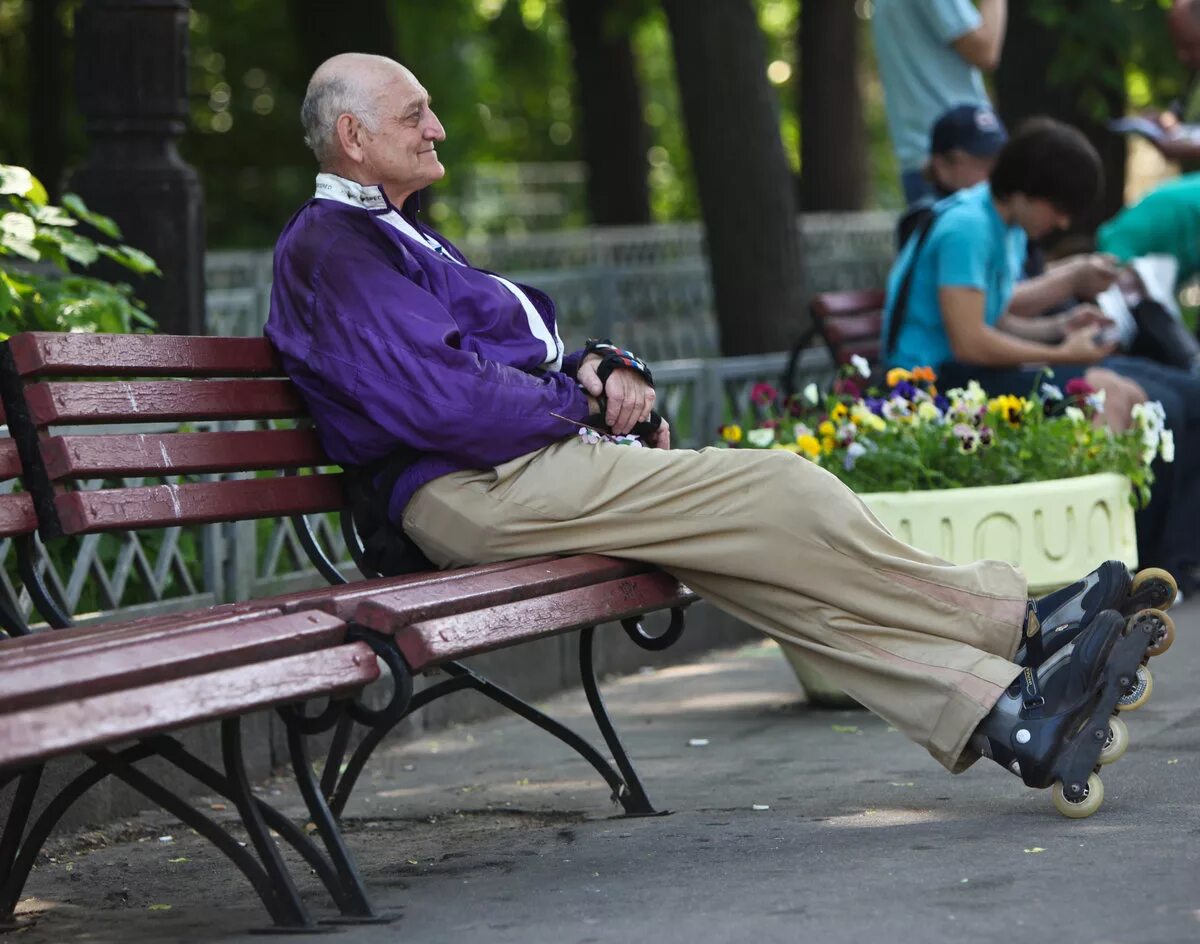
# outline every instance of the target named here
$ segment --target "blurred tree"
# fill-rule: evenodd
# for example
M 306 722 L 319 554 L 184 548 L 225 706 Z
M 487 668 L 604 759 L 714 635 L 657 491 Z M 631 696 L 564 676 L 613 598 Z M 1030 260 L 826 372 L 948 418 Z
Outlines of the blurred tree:
M 66 161 L 63 106 L 66 83 L 64 65 L 66 41 L 61 16 L 61 4 L 56 0 L 43 0 L 33 6 L 29 30 L 30 52 L 27 63 L 30 93 L 30 112 L 38 118 L 30 123 L 31 170 L 43 181 L 52 201 L 60 195 Z
M 1010 5 L 1008 33 L 995 85 L 1000 113 L 1010 128 L 1031 115 L 1045 114 L 1080 127 L 1098 149 L 1105 166 L 1106 189 L 1103 204 L 1092 219 L 1081 221 L 1077 229 L 1090 230 L 1123 204 L 1127 140 L 1106 130 L 1106 121 L 1124 114 L 1130 104 L 1130 90 L 1134 89 L 1139 107 L 1155 99 L 1163 104 L 1182 90 L 1185 76 L 1171 49 L 1163 17 L 1171 0 L 1030 0 Z
M 705 226 L 723 355 L 738 355 L 786 349 L 802 326 L 802 270 L 792 178 L 780 137 L 778 109 L 766 75 L 765 40 L 749 0 L 662 0 L 671 30 L 679 89 Z
M 807 211 L 859 210 L 864 207 L 868 182 L 866 129 L 863 118 L 863 103 L 859 80 L 859 40 L 861 25 L 853 1 L 801 2 L 798 32 L 800 70 L 797 91 L 801 139 L 800 209 Z
M 565 0 L 565 15 L 570 33 L 576 82 L 581 150 L 588 167 L 588 204 L 590 221 L 597 224 L 634 224 L 650 222 L 647 164 L 648 137 L 631 38 L 635 18 L 646 9 L 643 0 Z
M 302 74 L 309 76 L 326 59 L 341 52 L 363 52 L 398 58 L 396 39 L 389 11 L 393 5 L 386 0 L 355 0 L 352 17 L 348 15 L 345 0 L 287 0 L 287 13 L 300 55 L 297 64 Z

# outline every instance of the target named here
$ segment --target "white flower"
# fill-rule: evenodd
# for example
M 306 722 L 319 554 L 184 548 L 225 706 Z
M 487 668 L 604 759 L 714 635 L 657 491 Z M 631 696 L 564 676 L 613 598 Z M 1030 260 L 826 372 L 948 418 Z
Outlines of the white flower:
M 1160 449 L 1163 462 L 1170 463 L 1174 461 L 1175 453 L 1175 446 L 1173 434 L 1171 430 L 1167 429 L 1162 432 L 1160 442 Z
M 765 448 L 770 446 L 775 440 L 775 430 L 768 427 L 760 427 L 746 432 L 746 439 L 749 445 L 758 448 Z
M 1083 425 L 1087 423 L 1086 416 L 1080 408 L 1073 406 L 1067 406 L 1064 411 L 1067 418 L 1077 425 Z
M 910 415 L 910 406 L 909 402 L 901 397 L 893 397 L 884 403 L 883 408 L 883 414 L 886 419 L 893 419 Z
M 844 469 L 849 470 L 853 468 L 858 457 L 867 452 L 867 447 L 858 442 L 851 442 L 846 449 L 846 454 L 843 461 Z
M 857 371 L 862 378 L 869 378 L 871 371 L 870 364 L 862 355 L 855 354 L 850 356 L 850 363 Z
M 811 382 L 803 389 L 803 397 L 811 404 L 816 405 L 819 400 L 819 394 L 817 386 L 815 382 Z
M 1098 390 L 1095 393 L 1088 395 L 1085 402 L 1098 414 L 1103 414 L 1105 410 L 1106 394 L 1106 390 Z
M 1043 399 L 1056 401 L 1064 399 L 1064 394 L 1060 388 L 1049 383 L 1043 383 L 1041 386 L 1041 394 Z

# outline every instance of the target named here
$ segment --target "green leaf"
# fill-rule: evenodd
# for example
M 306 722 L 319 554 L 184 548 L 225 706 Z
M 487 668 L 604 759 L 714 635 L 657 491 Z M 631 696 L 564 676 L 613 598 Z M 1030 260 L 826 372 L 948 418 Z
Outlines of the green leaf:
M 0 215 L 0 250 L 7 250 L 9 254 L 16 254 L 32 261 L 38 261 L 41 257 L 39 250 L 32 244 L 37 233 L 36 226 L 31 218 L 21 213 L 10 212 Z
M 116 222 L 109 217 L 89 210 L 85 203 L 77 194 L 68 193 L 63 196 L 62 201 L 63 206 L 80 219 L 88 223 L 104 234 L 113 239 L 121 239 L 121 232 Z
M 32 212 L 33 219 L 39 224 L 44 226 L 65 227 L 77 227 L 77 222 L 66 210 L 61 207 L 50 205 L 44 206 L 34 206 Z
M 17 166 L 0 164 L 0 194 L 14 194 L 24 197 L 34 190 L 36 179 L 27 169 Z
M 72 261 L 84 266 L 89 266 L 100 257 L 100 248 L 92 241 L 69 231 L 60 231 L 55 234 L 55 239 L 64 256 Z
M 101 245 L 97 247 L 100 253 L 115 261 L 138 274 L 147 274 L 162 275 L 160 271 L 152 257 L 138 249 L 122 244 L 116 247 L 105 246 Z

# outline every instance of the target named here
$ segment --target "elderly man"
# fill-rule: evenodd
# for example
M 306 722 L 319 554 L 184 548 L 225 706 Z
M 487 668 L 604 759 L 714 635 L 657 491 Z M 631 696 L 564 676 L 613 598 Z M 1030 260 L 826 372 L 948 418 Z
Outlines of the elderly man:
M 1115 673 L 1133 673 L 1146 647 L 1130 654 L 1117 606 L 1128 607 L 1130 576 L 1122 565 L 1105 566 L 1052 600 L 1028 602 L 1025 579 L 1009 565 L 991 560 L 957 567 L 897 541 L 835 477 L 788 451 L 670 450 L 666 424 L 647 433 L 654 448 L 633 448 L 575 434 L 588 416 L 621 435 L 653 417 L 651 374 L 635 357 L 603 343 L 565 356 L 556 331 L 554 303 L 543 293 L 470 266 L 457 249 L 418 218 L 417 191 L 444 176 L 436 145 L 446 137 L 425 89 L 410 71 L 388 59 L 348 53 L 325 62 L 312 77 L 302 111 L 306 137 L 320 164 L 315 193 L 286 226 L 277 246 L 269 335 L 307 401 L 329 454 L 340 463 L 367 469 L 377 492 L 372 510 L 388 529 L 411 540 L 439 567 L 544 554 L 603 553 L 658 564 L 713 603 L 802 652 L 815 667 L 957 772 L 986 753 L 1039 788 L 1064 779 L 1067 807 L 1089 813 L 1098 797 L 1092 772 L 1112 707 L 1124 692 Z

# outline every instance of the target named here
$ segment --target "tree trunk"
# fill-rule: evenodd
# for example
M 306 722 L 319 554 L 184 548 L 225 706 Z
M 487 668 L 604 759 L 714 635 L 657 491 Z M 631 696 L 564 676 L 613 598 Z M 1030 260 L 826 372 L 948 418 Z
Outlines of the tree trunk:
M 1023 119 L 1036 115 L 1046 115 L 1078 127 L 1096 147 L 1104 166 L 1105 189 L 1102 203 L 1089 218 L 1072 222 L 1072 232 L 1092 232 L 1100 222 L 1115 213 L 1123 204 L 1126 163 L 1126 139 L 1111 133 L 1103 126 L 1107 119 L 1124 115 L 1126 108 L 1126 97 L 1123 90 L 1111 88 L 1099 79 L 1085 79 L 1067 84 L 1051 84 L 1045 77 L 1056 57 L 1059 40 L 1054 31 L 1040 22 L 1023 3 L 1010 4 L 1007 36 L 1001 64 L 996 75 L 995 88 L 999 112 L 1011 133 Z M 1076 17 L 1086 15 L 1086 4 L 1080 0 L 1063 0 L 1067 16 Z M 1096 117 L 1083 103 L 1101 101 L 1106 114 Z M 1114 55 L 1114 60 L 1107 65 L 1118 74 L 1123 74 L 1123 65 Z
M 619 29 L 617 4 L 611 0 L 566 0 L 565 13 L 570 33 L 578 95 L 582 153 L 588 167 L 588 203 L 591 221 L 598 224 L 635 224 L 650 222 L 646 156 L 648 139 L 632 48 L 627 31 Z
M 800 207 L 807 211 L 860 210 L 865 204 L 867 180 L 867 143 L 858 73 L 858 42 L 860 23 L 852 0 L 826 0 L 801 4 L 798 41 L 800 70 L 797 88 L 801 137 Z
M 705 226 L 723 354 L 736 355 L 786 350 L 803 325 L 801 256 L 792 179 L 782 145 L 774 95 L 765 75 L 765 44 L 750 0 L 663 0 L 672 36 L 678 85 Z
M 332 56 L 344 52 L 371 53 L 397 59 L 397 49 L 387 0 L 357 0 L 351 5 L 342 0 L 287 0 L 287 11 L 297 43 L 299 64 L 306 81 L 320 64 Z
M 59 17 L 60 5 L 56 0 L 43 0 L 32 6 L 29 34 L 30 44 L 28 63 L 30 106 L 29 114 L 37 117 L 30 124 L 31 169 L 47 189 L 52 201 L 56 201 L 61 193 L 65 164 L 65 145 L 63 128 L 64 80 L 63 68 L 66 39 Z

